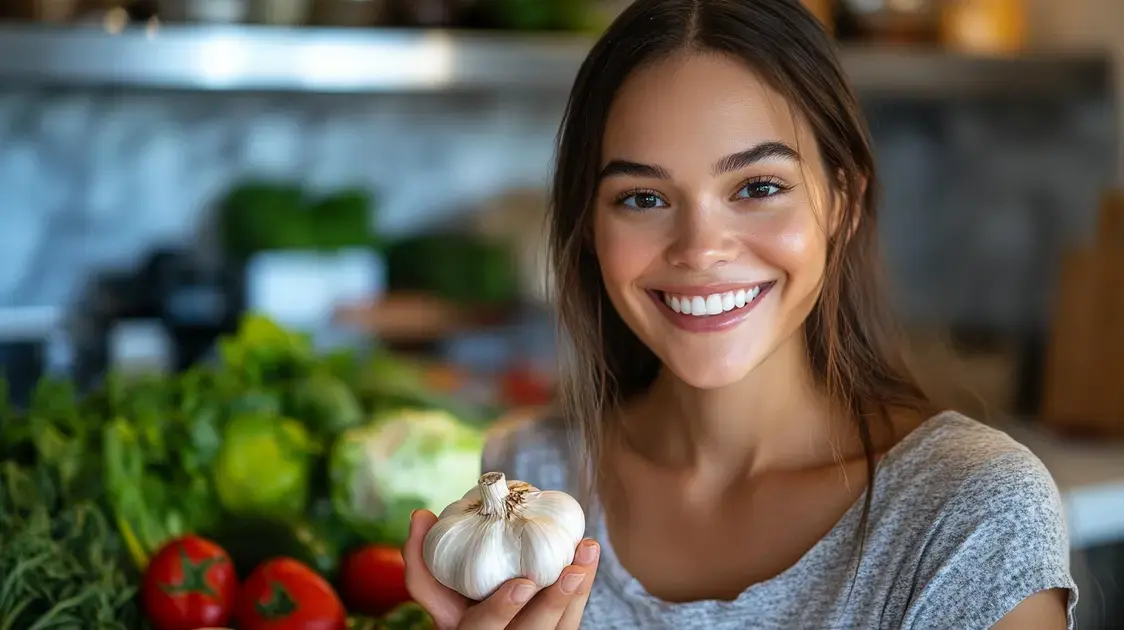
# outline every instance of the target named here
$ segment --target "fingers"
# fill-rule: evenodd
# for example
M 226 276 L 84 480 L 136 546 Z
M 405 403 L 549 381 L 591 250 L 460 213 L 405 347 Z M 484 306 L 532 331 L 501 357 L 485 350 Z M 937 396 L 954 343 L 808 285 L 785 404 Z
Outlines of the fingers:
M 487 600 L 467 612 L 459 630 L 539 630 L 561 628 L 578 628 L 596 571 L 600 547 L 593 541 L 587 540 L 580 545 L 575 557 L 575 564 L 566 568 L 556 583 L 536 593 L 536 588 L 531 582 L 520 579 L 508 583 Z M 572 625 L 563 627 L 562 622 Z
M 432 575 L 424 561 L 422 549 L 425 535 L 437 520 L 436 516 L 428 510 L 418 510 L 411 517 L 409 537 L 403 549 L 403 554 L 406 567 L 406 586 L 411 597 L 428 612 L 440 630 L 450 630 L 458 627 L 468 603 L 464 597 L 439 583 Z
M 597 569 L 600 551 L 598 544 L 591 540 L 583 541 L 576 552 L 574 564 L 565 569 L 555 584 L 541 590 L 527 579 L 510 580 L 486 600 L 474 605 L 462 596 L 438 583 L 425 565 L 422 552 L 424 537 L 437 519 L 431 512 L 423 510 L 415 513 L 411 520 L 410 536 L 403 550 L 406 566 L 406 584 L 411 596 L 429 612 L 440 630 L 536 630 L 543 629 L 578 630 Z
M 570 615 L 569 623 L 579 622 L 594 579 L 597 566 L 598 546 L 592 541 L 583 541 L 576 555 L 575 564 L 566 568 L 555 583 L 538 594 L 532 603 L 519 613 L 509 628 L 525 630 L 553 629 L 559 627 L 566 615 Z M 570 613 L 571 606 L 575 607 L 574 612 Z
M 519 626 L 508 625 L 539 590 L 530 580 L 516 579 L 506 583 L 487 599 L 466 611 L 458 630 L 500 630 Z M 554 628 L 553 624 L 540 628 Z
M 599 561 L 600 551 L 599 545 L 595 541 L 587 539 L 583 541 L 579 547 L 575 556 L 575 565 L 587 569 L 588 575 L 578 591 L 567 606 L 565 611 L 557 625 L 557 630 L 579 630 L 580 625 L 596 573 Z

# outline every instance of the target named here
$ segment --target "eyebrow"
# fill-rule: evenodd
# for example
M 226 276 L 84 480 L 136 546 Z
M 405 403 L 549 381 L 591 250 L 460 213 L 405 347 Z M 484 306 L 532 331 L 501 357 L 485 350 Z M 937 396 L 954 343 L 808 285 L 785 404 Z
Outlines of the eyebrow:
M 768 159 L 781 159 L 800 161 L 800 154 L 787 144 L 777 141 L 767 141 L 743 151 L 723 157 L 712 168 L 712 174 L 718 175 L 739 170 Z M 600 171 L 599 180 L 617 176 L 627 176 L 658 179 L 671 179 L 671 173 L 661 166 L 640 163 L 624 160 L 612 160 Z

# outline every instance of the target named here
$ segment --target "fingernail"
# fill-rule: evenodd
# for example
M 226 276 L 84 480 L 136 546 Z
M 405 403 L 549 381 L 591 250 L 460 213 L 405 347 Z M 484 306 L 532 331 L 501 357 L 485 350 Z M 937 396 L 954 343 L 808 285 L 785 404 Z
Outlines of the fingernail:
M 597 558 L 599 554 L 599 547 L 596 542 L 588 541 L 581 545 L 578 550 L 576 560 L 578 564 L 585 565 L 592 564 Z
M 414 510 L 410 513 L 409 524 L 409 529 L 411 533 L 413 528 L 414 524 L 415 517 L 418 511 L 419 510 Z
M 563 577 L 561 588 L 564 593 L 569 594 L 575 593 L 586 577 L 583 573 L 575 572 L 576 573 L 571 573 Z
M 518 605 L 522 605 L 528 602 L 534 595 L 536 591 L 535 587 L 529 584 L 521 584 L 512 589 L 511 599 L 514 604 Z

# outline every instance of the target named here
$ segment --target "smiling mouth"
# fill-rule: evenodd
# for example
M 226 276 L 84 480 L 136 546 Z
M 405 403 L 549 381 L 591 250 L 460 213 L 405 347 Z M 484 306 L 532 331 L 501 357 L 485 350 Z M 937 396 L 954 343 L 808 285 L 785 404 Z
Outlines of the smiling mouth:
M 701 318 L 715 317 L 741 310 L 747 310 L 774 285 L 776 281 L 771 281 L 749 287 L 704 295 L 681 295 L 658 291 L 654 291 L 655 295 L 670 309 L 676 313 Z

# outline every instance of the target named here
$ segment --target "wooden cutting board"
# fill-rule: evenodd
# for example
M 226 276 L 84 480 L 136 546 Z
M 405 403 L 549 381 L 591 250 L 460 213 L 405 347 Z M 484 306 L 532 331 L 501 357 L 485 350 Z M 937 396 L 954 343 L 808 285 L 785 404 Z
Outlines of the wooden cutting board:
M 1044 423 L 1060 432 L 1093 436 L 1124 436 L 1124 196 L 1114 192 L 1106 196 L 1101 212 L 1097 241 L 1092 248 L 1067 253 L 1062 260 L 1050 341 L 1047 350 L 1042 414 Z

